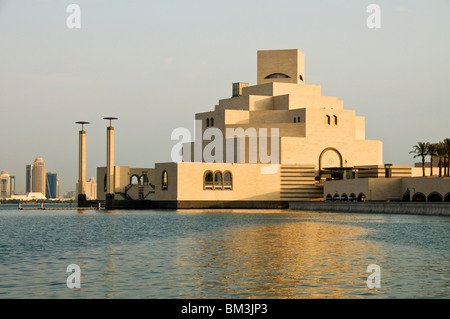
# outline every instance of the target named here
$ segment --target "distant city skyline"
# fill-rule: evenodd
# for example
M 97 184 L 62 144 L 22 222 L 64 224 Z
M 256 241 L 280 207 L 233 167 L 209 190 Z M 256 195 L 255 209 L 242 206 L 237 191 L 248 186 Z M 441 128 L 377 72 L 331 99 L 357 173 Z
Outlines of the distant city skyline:
M 61 180 L 61 193 L 75 191 L 78 173 L 78 127 L 76 121 L 90 121 L 87 131 L 87 177 L 96 176 L 96 168 L 106 166 L 106 122 L 101 118 L 115 115 L 120 118 L 115 123 L 115 164 L 136 167 L 150 167 L 156 162 L 170 161 L 171 133 L 177 126 L 193 130 L 192 114 L 213 109 L 218 99 L 230 98 L 231 83 L 243 81 L 255 85 L 255 51 L 269 49 L 298 49 L 305 53 L 307 66 L 305 84 L 321 84 L 323 95 L 335 96 L 344 101 L 344 107 L 366 118 L 366 138 L 383 141 L 383 159 L 385 163 L 413 165 L 416 161 L 409 152 L 418 141 L 438 142 L 448 136 L 449 103 L 447 99 L 450 49 L 449 30 L 450 1 L 436 0 L 431 4 L 421 1 L 375 1 L 381 7 L 381 29 L 369 29 L 366 24 L 367 8 L 374 1 L 327 1 L 302 3 L 297 1 L 264 1 L 194 2 L 176 1 L 155 3 L 146 1 L 76 1 L 81 9 L 81 29 L 69 29 L 65 23 L 69 15 L 65 10 L 72 1 L 0 0 L 0 48 L 2 52 L 0 80 L 2 150 L 0 154 L 0 169 L 15 177 L 16 193 L 26 192 L 26 167 L 32 159 L 41 156 Z
M 57 176 L 57 173 L 47 172 L 43 158 L 39 156 L 34 160 L 33 164 L 26 165 L 25 182 L 25 193 L 40 193 L 48 199 L 56 199 L 60 197 L 60 180 Z M 15 176 L 11 176 L 7 171 L 1 171 L 1 176 L 2 192 L 1 197 L 6 198 L 23 193 L 23 192 L 15 192 Z

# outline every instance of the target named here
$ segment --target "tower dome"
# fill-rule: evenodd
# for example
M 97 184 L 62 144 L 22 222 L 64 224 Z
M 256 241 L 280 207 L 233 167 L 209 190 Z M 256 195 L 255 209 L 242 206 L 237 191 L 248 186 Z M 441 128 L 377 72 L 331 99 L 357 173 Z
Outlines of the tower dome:
M 33 164 L 35 165 L 38 164 L 44 165 L 44 162 L 42 157 L 38 156 L 35 160 Z

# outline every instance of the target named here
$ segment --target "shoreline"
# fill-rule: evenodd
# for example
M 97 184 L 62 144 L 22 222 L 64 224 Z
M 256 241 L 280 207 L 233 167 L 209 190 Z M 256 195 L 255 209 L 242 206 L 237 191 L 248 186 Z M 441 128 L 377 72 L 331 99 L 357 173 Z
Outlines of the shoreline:
M 320 202 L 306 201 L 304 202 L 289 202 L 285 207 L 270 207 L 281 210 L 290 211 L 310 211 L 325 212 L 348 213 L 395 214 L 414 215 L 439 216 L 450 217 L 450 203 L 446 202 L 437 203 L 425 202 L 378 202 L 374 201 L 360 202 Z M 30 205 L 19 205 L 15 204 L 3 205 L 0 206 L 12 206 L 20 210 L 82 210 L 86 209 L 99 210 L 105 210 L 104 206 L 77 207 L 77 205 L 64 204 L 60 208 L 58 204 L 54 205 L 42 204 L 35 203 Z M 229 209 L 247 209 L 251 210 L 268 209 L 268 207 L 243 207 L 239 206 L 233 207 L 219 207 L 202 207 L 203 210 L 208 209 L 212 210 Z M 142 208 L 138 210 L 167 209 L 171 209 L 168 207 L 148 207 Z M 200 208 L 188 207 L 173 208 L 174 209 L 194 210 Z M 137 207 L 119 207 L 115 209 L 136 209 Z
M 400 214 L 415 215 L 438 216 L 446 216 L 450 217 L 450 203 L 410 202 L 289 202 L 289 210 L 296 210 L 315 211 L 330 212 L 353 213 L 364 213 L 387 214 Z

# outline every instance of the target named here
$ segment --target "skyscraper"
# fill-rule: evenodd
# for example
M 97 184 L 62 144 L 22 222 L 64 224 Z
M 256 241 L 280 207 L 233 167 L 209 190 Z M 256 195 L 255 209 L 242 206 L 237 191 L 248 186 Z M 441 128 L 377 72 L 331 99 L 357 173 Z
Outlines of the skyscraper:
M 88 180 L 90 181 L 85 182 L 85 191 L 86 199 L 89 200 L 96 200 L 97 198 L 97 185 L 94 177 L 92 177 Z M 80 194 L 79 193 L 79 183 L 77 183 L 76 186 L 76 195 Z
M 52 173 L 50 172 L 46 174 L 46 197 L 50 199 L 50 198 L 54 199 L 58 198 L 58 188 L 59 180 L 56 173 Z
M 11 197 L 11 183 L 10 176 L 7 171 L 1 171 L 0 174 L 0 198 L 7 198 Z
M 10 176 L 10 193 L 11 197 L 13 195 L 15 195 L 15 176 Z
M 26 192 L 28 193 L 32 192 L 32 172 L 33 166 L 32 164 L 30 165 L 26 165 Z
M 33 163 L 32 165 L 31 184 L 31 191 L 34 192 L 39 192 L 46 196 L 46 170 L 44 162 L 42 158 L 43 157 L 37 157 Z

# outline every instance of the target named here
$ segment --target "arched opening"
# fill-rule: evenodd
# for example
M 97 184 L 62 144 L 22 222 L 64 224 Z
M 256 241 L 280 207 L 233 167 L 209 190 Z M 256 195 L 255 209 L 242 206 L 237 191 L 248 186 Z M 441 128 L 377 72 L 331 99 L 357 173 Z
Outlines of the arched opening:
M 321 153 L 319 157 L 319 181 L 322 176 L 322 168 L 326 165 L 325 167 L 343 167 L 343 161 L 342 156 L 338 150 L 334 148 L 330 147 L 325 149 L 324 149 Z
M 326 115 L 325 119 L 325 123 L 329 125 L 331 124 L 331 117 L 328 115 Z
M 336 115 L 333 115 L 334 120 L 334 124 L 337 125 L 338 123 L 338 119 Z
M 213 127 L 214 125 L 214 118 L 211 118 L 210 121 L 210 126 Z
M 346 193 L 343 193 L 341 197 L 341 200 L 346 201 L 348 201 L 348 197 Z
M 409 202 L 411 199 L 411 197 L 409 189 L 408 190 L 407 189 L 403 195 L 402 200 L 402 201 L 407 202 Z
M 351 193 L 348 198 L 349 201 L 353 201 L 357 200 L 357 198 L 355 194 L 353 193 Z
M 294 123 L 296 123 L 296 117 L 294 117 L 293 120 Z
M 444 198 L 444 202 L 450 202 L 450 192 L 446 194 Z
M 412 198 L 412 201 L 415 202 L 426 202 L 426 196 L 422 193 L 415 193 Z
M 360 193 L 357 198 L 357 201 L 360 202 L 365 202 L 366 200 L 366 195 L 364 193 Z
M 214 179 L 212 171 L 206 171 L 204 174 L 204 189 L 213 189 L 213 188 Z
M 104 192 L 108 191 L 107 190 L 107 174 L 105 174 L 104 177 Z
M 168 174 L 166 170 L 165 169 L 162 173 L 162 182 L 161 180 L 162 184 L 162 190 L 167 190 L 168 188 Z
M 231 172 L 227 171 L 225 171 L 224 176 L 224 184 L 223 182 L 224 189 L 232 189 L 232 176 Z
M 339 194 L 336 193 L 333 197 L 333 201 L 337 201 L 341 199 L 340 198 Z
M 283 78 L 289 78 L 291 77 L 287 75 L 282 73 L 274 73 L 272 74 L 271 74 L 265 77 L 265 79 Z
M 326 201 L 332 201 L 333 199 L 332 195 L 331 194 L 327 194 L 325 200 Z
M 135 174 L 131 176 L 130 179 L 130 184 L 140 184 L 140 179 L 138 175 Z
M 209 127 L 210 123 L 209 118 L 207 118 L 206 121 L 206 127 Z
M 442 202 L 443 200 L 443 199 L 442 195 L 436 192 L 433 192 L 429 194 L 427 200 L 429 202 Z
M 301 119 L 299 115 L 297 118 L 297 122 L 300 123 L 301 121 Z
M 222 173 L 220 171 L 216 171 L 214 174 L 214 188 L 217 189 L 222 189 L 223 184 Z

